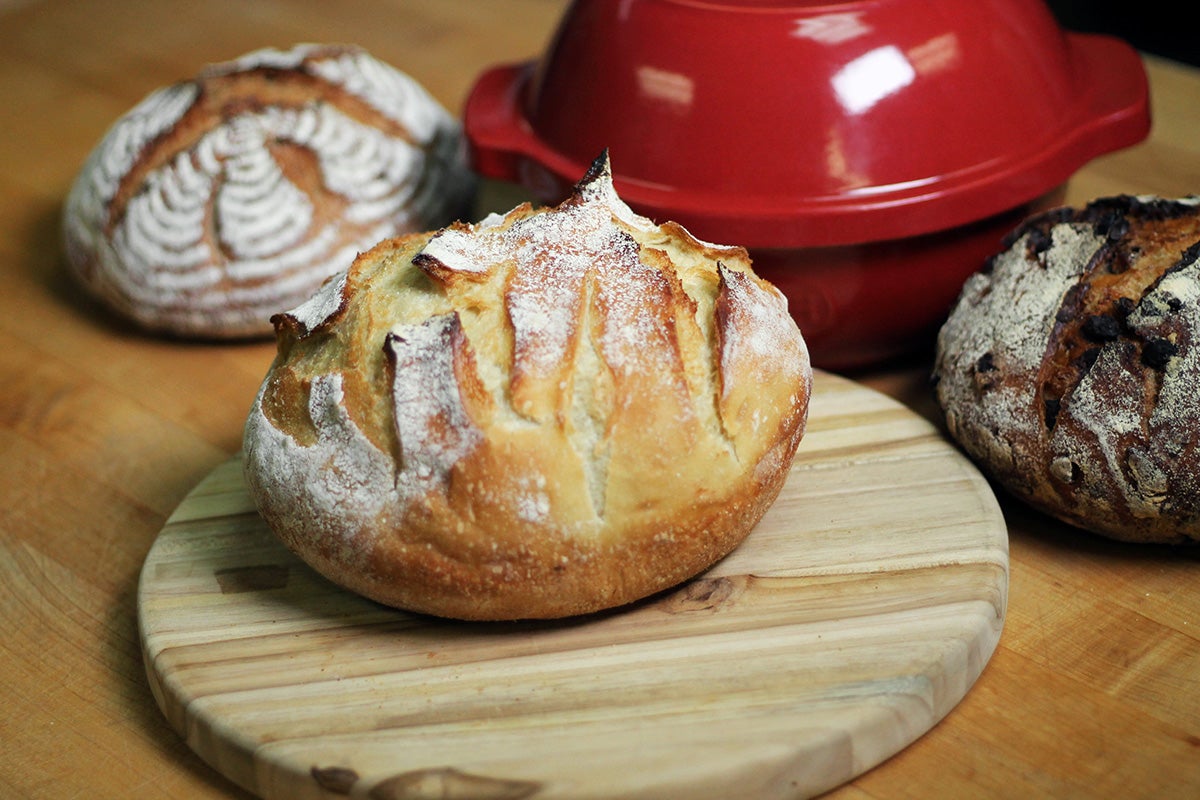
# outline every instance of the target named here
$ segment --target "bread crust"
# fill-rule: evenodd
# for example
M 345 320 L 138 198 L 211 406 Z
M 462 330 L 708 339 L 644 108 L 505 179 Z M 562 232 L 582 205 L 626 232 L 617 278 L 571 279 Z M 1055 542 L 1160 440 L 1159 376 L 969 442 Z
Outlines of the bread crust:
M 1062 208 L 1032 218 L 1014 231 L 985 269 L 970 278 L 940 334 L 933 378 L 949 431 L 989 475 L 1015 495 L 1066 522 L 1111 538 L 1135 542 L 1188 543 L 1200 542 L 1200 396 L 1194 389 L 1200 379 L 1200 200 L 1121 196 L 1097 200 L 1080 209 Z
M 812 376 L 806 347 L 779 291 L 753 275 L 745 250 L 702 243 L 675 224 L 658 226 L 632 213 L 614 193 L 607 158 L 601 158 L 564 204 L 549 210 L 521 206 L 504 217 L 381 242 L 303 307 L 276 318 L 279 351 L 246 423 L 245 450 L 247 482 L 264 517 L 283 542 L 321 573 L 353 591 L 399 608 L 463 619 L 552 618 L 591 612 L 634 601 L 694 576 L 735 548 L 765 512 L 783 486 L 805 426 Z
M 268 337 L 272 334 L 271 315 L 298 305 L 361 251 L 387 237 L 443 225 L 462 214 L 474 190 L 474 179 L 466 166 L 460 125 L 420 85 L 355 46 L 300 45 L 287 51 L 262 50 L 204 69 L 197 77 L 155 91 L 114 124 L 83 165 L 64 207 L 64 237 L 68 264 L 83 288 L 120 316 L 154 332 L 192 338 Z

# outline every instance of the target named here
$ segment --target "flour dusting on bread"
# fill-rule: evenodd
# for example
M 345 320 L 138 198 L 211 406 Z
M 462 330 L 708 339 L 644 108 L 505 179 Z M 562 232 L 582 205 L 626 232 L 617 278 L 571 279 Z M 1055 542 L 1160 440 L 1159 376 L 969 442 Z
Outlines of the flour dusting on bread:
M 506 215 L 381 242 L 296 312 L 276 316 L 279 353 L 246 424 L 247 476 L 253 492 L 275 533 L 319 570 L 356 591 L 404 608 L 470 618 L 553 617 L 614 606 L 673 585 L 708 566 L 739 543 L 777 495 L 803 432 L 812 380 L 806 347 L 780 293 L 754 275 L 744 249 L 702 243 L 675 224 L 656 225 L 632 212 L 616 195 L 606 157 L 600 158 L 568 199 L 554 208 L 518 207 Z M 339 441 L 375 452 L 364 459 L 374 496 L 361 515 L 354 508 L 325 509 L 306 522 L 277 504 L 291 501 L 293 461 L 311 461 L 304 473 L 321 475 L 333 461 L 321 443 Z M 310 415 L 312 389 L 329 381 L 341 387 L 340 413 L 323 420 Z M 343 562 L 322 543 L 345 540 L 348 529 L 367 557 Z M 390 484 L 380 486 L 375 467 L 390 463 Z M 322 474 L 322 481 L 350 481 L 352 476 Z
M 64 212 L 64 233 L 69 264 L 84 287 L 119 314 L 150 330 L 184 336 L 227 338 L 270 334 L 270 315 L 298 305 L 361 252 L 385 237 L 445 224 L 461 212 L 475 185 L 464 159 L 460 125 L 409 77 L 354 47 L 300 45 L 288 51 L 262 50 L 203 70 L 195 79 L 156 91 L 117 122 L 88 158 L 70 192 Z
M 1200 396 L 1194 391 L 1200 375 L 1200 198 L 1122 197 L 1098 199 L 1082 209 L 1058 209 L 1032 218 L 1013 233 L 1002 252 L 965 284 L 960 300 L 940 333 L 936 366 L 937 392 L 951 432 L 988 472 L 1013 493 L 1071 523 L 1114 538 L 1141 541 L 1178 542 L 1200 540 Z

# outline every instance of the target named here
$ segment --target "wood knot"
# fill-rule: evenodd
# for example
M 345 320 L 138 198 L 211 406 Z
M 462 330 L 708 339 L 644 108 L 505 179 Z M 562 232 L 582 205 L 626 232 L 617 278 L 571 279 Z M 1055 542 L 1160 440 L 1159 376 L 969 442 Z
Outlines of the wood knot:
M 530 797 L 540 791 L 542 785 L 535 782 L 495 778 L 465 773 L 450 767 L 444 767 L 405 772 L 378 782 L 367 795 L 372 800 L 519 800 Z
M 747 580 L 745 576 L 728 577 L 727 576 L 698 578 L 687 583 L 678 590 L 665 598 L 663 609 L 669 614 L 691 613 L 699 611 L 714 611 L 731 603 L 744 589 Z
M 359 776 L 354 770 L 343 767 L 319 767 L 314 765 L 309 772 L 317 784 L 326 791 L 333 794 L 349 795 L 353 786 L 358 780 Z

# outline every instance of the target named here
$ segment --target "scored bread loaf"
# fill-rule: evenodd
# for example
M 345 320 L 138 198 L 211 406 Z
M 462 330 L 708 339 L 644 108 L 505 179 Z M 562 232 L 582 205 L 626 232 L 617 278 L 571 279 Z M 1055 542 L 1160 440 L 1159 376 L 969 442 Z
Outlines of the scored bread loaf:
M 247 482 L 263 516 L 284 543 L 322 574 L 353 591 L 400 608 L 465 619 L 553 618 L 611 608 L 673 586 L 705 569 L 733 549 L 762 516 L 783 485 L 805 426 L 812 376 L 805 344 L 780 292 L 753 274 L 745 249 L 702 243 L 673 222 L 657 226 L 632 212 L 614 192 L 607 157 L 603 155 L 562 205 L 537 211 L 526 204 L 501 217 L 386 241 L 363 255 L 301 308 L 276 317 L 278 352 L 247 420 L 244 442 Z
M 265 49 L 207 68 L 195 78 L 154 91 L 113 125 L 83 165 L 64 206 L 64 235 L 68 265 L 85 290 L 125 318 L 151 331 L 186 337 L 225 338 L 271 335 L 270 315 L 298 305 L 358 253 L 386 237 L 441 226 L 460 216 L 475 186 L 466 165 L 460 125 L 414 80 L 354 46 L 305 45 L 286 51 Z
M 934 379 L 949 431 L 988 474 L 1017 496 L 1066 522 L 1112 538 L 1138 542 L 1200 542 L 1200 348 L 1200 198 L 1170 199 L 1122 196 L 1097 200 L 1080 209 L 1062 208 L 1033 217 L 1013 232 L 1000 253 L 966 282 L 960 299 L 940 332 Z

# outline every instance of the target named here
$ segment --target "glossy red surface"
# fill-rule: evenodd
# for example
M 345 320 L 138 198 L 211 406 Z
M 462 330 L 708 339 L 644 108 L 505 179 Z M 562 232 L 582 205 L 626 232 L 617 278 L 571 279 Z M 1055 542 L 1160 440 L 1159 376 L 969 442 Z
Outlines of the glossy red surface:
M 874 0 L 863 2 L 648 0 L 577 0 L 566 13 L 546 53 L 536 61 L 495 67 L 481 75 L 466 104 L 464 121 L 476 168 L 485 176 L 521 183 L 547 203 L 560 199 L 598 153 L 609 149 L 617 190 L 634 209 L 657 220 L 675 219 L 705 240 L 746 245 L 761 264 L 769 251 L 774 279 L 788 293 L 818 361 L 831 369 L 845 360 L 823 358 L 806 299 L 787 289 L 815 282 L 788 272 L 788 268 L 819 276 L 825 295 L 859 297 L 855 303 L 826 303 L 849 314 L 880 315 L 868 299 L 877 295 L 895 300 L 895 322 L 906 331 L 926 328 L 937 318 L 914 311 L 930 304 L 913 293 L 953 294 L 978 264 L 979 245 L 933 256 L 898 241 L 919 236 L 926 245 L 967 237 L 963 227 L 983 237 L 982 220 L 1014 215 L 1060 185 L 1094 156 L 1136 143 L 1149 131 L 1148 93 L 1143 66 L 1134 50 L 1116 39 L 1062 32 L 1041 0 Z M 850 285 L 887 280 L 887 291 L 851 292 Z M 868 242 L 890 255 L 861 257 Z M 897 260 L 902 249 L 914 260 L 906 265 Z M 858 256 L 835 251 L 849 245 Z
M 751 250 L 755 272 L 775 284 L 788 298 L 791 313 L 801 327 L 815 364 L 829 370 L 852 372 L 932 347 L 937 330 L 959 293 L 963 282 L 1000 248 L 1003 238 L 1027 216 L 1061 203 L 1064 194 L 1061 187 L 1029 203 L 985 219 L 943 231 L 899 239 L 829 247 L 785 249 L 757 248 Z

